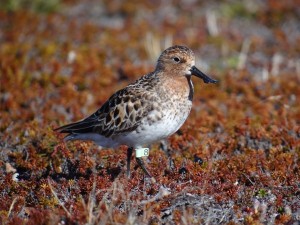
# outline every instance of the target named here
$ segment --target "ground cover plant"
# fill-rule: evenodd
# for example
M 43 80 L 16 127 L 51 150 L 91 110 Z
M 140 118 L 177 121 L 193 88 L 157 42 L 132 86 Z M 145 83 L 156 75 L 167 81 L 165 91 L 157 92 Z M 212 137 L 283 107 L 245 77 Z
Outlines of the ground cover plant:
M 300 179 L 299 175 L 300 139 L 300 28 L 299 1 L 183 1 L 166 2 L 162 1 L 95 1 L 81 0 L 29 1 L 4 0 L 0 4 L 0 224 L 296 224 L 300 219 Z M 166 141 L 152 145 L 150 155 L 147 159 L 147 166 L 157 182 L 153 184 L 136 165 L 132 163 L 132 178 L 126 179 L 126 146 L 115 149 L 102 149 L 90 142 L 62 142 L 63 136 L 54 132 L 53 128 L 83 118 L 96 110 L 116 91 L 153 69 L 160 51 L 174 44 L 186 45 L 194 50 L 197 60 L 195 65 L 220 81 L 217 85 L 206 85 L 202 81 L 194 79 L 195 93 L 192 112 L 183 127 Z

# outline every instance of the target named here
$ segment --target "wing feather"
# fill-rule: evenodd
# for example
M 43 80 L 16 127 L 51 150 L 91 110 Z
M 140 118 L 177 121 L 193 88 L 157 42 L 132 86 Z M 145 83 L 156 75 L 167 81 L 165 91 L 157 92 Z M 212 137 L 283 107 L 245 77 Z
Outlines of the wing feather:
M 55 130 L 61 133 L 66 133 L 69 135 L 75 134 L 90 133 L 97 133 L 106 137 L 110 137 L 116 135 L 120 133 L 129 132 L 136 129 L 140 124 L 143 117 L 147 116 L 150 108 L 148 107 L 146 95 L 141 87 L 141 81 L 151 77 L 149 75 L 144 77 L 144 79 L 140 79 L 135 83 L 117 92 L 109 98 L 107 102 L 104 103 L 101 108 L 94 113 L 88 117 L 80 121 L 62 126 L 63 127 L 56 128 Z M 149 94 L 151 92 L 146 92 Z

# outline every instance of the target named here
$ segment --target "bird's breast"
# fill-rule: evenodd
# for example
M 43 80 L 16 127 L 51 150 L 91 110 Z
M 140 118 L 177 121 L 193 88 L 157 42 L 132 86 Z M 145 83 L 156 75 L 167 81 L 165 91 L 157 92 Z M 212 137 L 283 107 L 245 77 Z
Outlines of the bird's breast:
M 144 104 L 145 110 L 149 110 L 142 119 L 138 127 L 133 131 L 124 136 L 117 136 L 118 142 L 132 146 L 143 146 L 168 137 L 177 131 L 185 122 L 191 110 L 192 104 L 193 87 L 189 80 L 185 78 L 181 80 L 171 79 L 164 81 L 162 85 L 152 89 L 153 91 L 149 92 L 145 95 Z
M 160 87 L 160 89 L 156 93 L 156 101 L 150 103 L 152 111 L 145 117 L 140 126 L 138 130 L 139 131 L 151 130 L 153 135 L 161 136 L 160 140 L 161 139 L 169 136 L 177 131 L 183 124 L 187 118 L 191 110 L 192 102 L 193 87 L 185 78 L 184 82 L 178 82 L 174 80 L 168 83 L 169 86 Z

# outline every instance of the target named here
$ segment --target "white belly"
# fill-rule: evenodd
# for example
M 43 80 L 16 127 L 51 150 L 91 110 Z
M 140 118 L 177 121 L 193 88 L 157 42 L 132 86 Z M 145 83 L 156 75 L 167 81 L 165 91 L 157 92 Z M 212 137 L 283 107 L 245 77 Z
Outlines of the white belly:
M 152 122 L 147 121 L 147 119 L 143 120 L 141 125 L 136 130 L 124 135 L 120 135 L 114 138 L 118 143 L 123 144 L 134 147 L 142 147 L 165 138 L 175 133 L 183 124 L 187 118 L 190 112 L 191 107 L 187 107 L 185 111 L 178 111 L 177 114 L 172 111 L 164 112 L 164 115 L 161 120 L 156 121 Z M 155 117 L 154 112 L 153 115 L 149 114 L 148 118 Z
M 120 145 L 125 145 L 136 148 L 143 147 L 145 146 L 163 139 L 175 133 L 183 124 L 187 118 L 190 112 L 191 104 L 174 112 L 174 110 L 168 110 L 160 113 L 156 112 L 150 113 L 147 117 L 143 119 L 140 126 L 135 130 L 129 133 L 119 134 L 115 136 L 108 138 L 101 135 L 94 133 L 74 134 L 65 140 L 91 140 L 100 146 L 105 147 L 109 147 L 114 148 Z M 161 117 L 161 119 L 156 120 L 158 113 Z

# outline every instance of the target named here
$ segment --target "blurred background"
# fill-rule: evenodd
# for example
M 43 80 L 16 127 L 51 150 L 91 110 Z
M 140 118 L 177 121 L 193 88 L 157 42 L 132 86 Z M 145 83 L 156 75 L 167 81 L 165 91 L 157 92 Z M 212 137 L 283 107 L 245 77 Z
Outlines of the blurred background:
M 299 207 L 300 83 L 300 0 L 256 0 L 200 1 L 192 0 L 140 1 L 102 0 L 0 0 L 0 173 L 5 175 L 0 177 L 0 218 L 2 222 L 22 223 L 31 216 L 32 224 L 46 223 L 51 220 L 69 222 L 96 223 L 100 217 L 112 224 L 124 224 L 131 215 L 135 223 L 143 224 L 147 221 L 174 222 L 189 224 L 231 222 L 272 222 L 283 223 L 300 220 Z M 156 61 L 162 50 L 175 44 L 186 45 L 195 52 L 197 67 L 220 82 L 216 85 L 206 85 L 200 80 L 194 80 L 195 88 L 194 106 L 189 118 L 180 131 L 169 139 L 175 170 L 170 172 L 166 167 L 168 160 L 157 145 L 152 148 L 149 158 L 149 167 L 158 181 L 156 185 L 145 188 L 140 170 L 134 170 L 132 179 L 128 182 L 122 172 L 127 153 L 123 149 L 98 151 L 97 147 L 89 143 L 74 143 L 67 148 L 61 144 L 62 137 L 53 132 L 53 128 L 83 118 L 96 110 L 117 90 L 154 69 Z M 159 183 L 171 188 L 172 192 L 168 199 L 152 201 L 141 210 L 140 203 L 159 194 L 160 188 Z M 196 201 L 189 200 L 186 205 L 194 206 L 187 211 L 177 210 L 177 202 L 186 202 L 185 193 L 195 196 Z M 93 190 L 93 181 L 97 189 L 104 188 L 88 211 L 87 204 Z M 116 192 L 115 182 L 125 191 L 120 193 L 119 200 L 106 202 L 104 197 Z M 123 212 L 120 201 L 129 208 Z M 144 191 L 142 196 L 132 186 Z M 171 212 L 163 218 L 164 210 Z M 80 200 L 69 196 L 82 196 Z M 88 214 L 96 211 L 100 214 Z M 17 178 L 23 183 L 16 183 Z
M 195 1 L 191 0 L 179 1 L 98 1 L 90 0 L 74 1 L 51 0 L 47 1 L 39 0 L 4 0 L 0 2 L 1 15 L 0 28 L 1 56 L 1 71 L 4 76 L 11 72 L 14 76 L 8 77 L 2 76 L 1 84 L 14 81 L 13 90 L 30 89 L 45 85 L 49 88 L 71 82 L 78 89 L 82 91 L 89 89 L 91 93 L 96 93 L 100 83 L 107 86 L 117 82 L 132 81 L 153 68 L 161 51 L 170 46 L 176 44 L 186 45 L 194 50 L 197 59 L 196 63 L 203 71 L 222 79 L 229 74 L 236 76 L 240 74 L 246 74 L 257 81 L 267 81 L 270 77 L 283 76 L 290 74 L 300 77 L 300 52 L 299 41 L 300 35 L 299 14 L 299 1 L 278 1 L 274 0 L 262 1 Z M 8 90 L 2 99 L 18 101 L 23 101 L 24 92 L 19 92 L 20 97 L 10 95 Z M 120 87 L 125 85 L 120 82 Z M 4 86 L 0 89 L 3 93 Z

